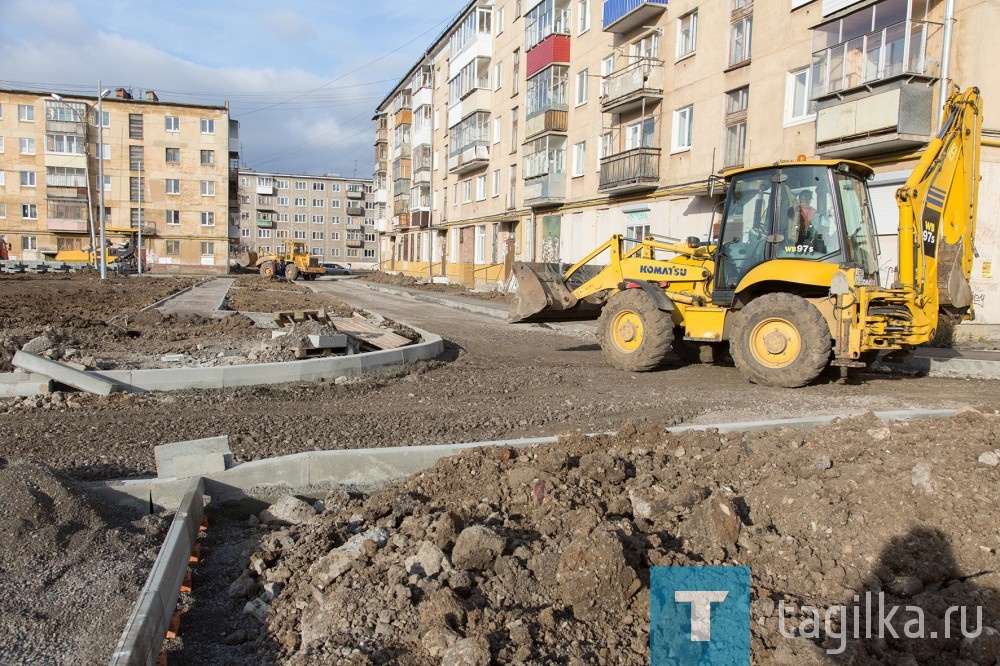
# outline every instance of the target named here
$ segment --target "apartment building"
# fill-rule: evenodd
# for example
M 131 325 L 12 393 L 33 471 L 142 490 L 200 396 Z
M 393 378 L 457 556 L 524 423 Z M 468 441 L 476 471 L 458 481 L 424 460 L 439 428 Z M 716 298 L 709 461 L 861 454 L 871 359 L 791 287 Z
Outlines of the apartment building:
M 12 247 L 12 257 L 28 261 L 51 259 L 61 250 L 78 250 L 97 245 L 103 220 L 107 240 L 117 244 L 128 238 L 115 229 L 141 228 L 147 271 L 228 273 L 231 235 L 235 241 L 236 195 L 229 175 L 238 160 L 238 123 L 230 119 L 228 107 L 162 102 L 152 90 L 138 97 L 123 88 L 107 91 L 102 98 L 0 89 L 0 230 Z
M 320 176 L 271 173 L 240 169 L 239 174 L 238 195 L 241 208 L 239 219 L 239 249 L 282 253 L 292 243 L 299 243 L 321 261 L 349 264 L 355 269 L 374 269 L 378 267 L 378 243 L 375 229 L 377 208 L 371 179 L 346 178 L 334 175 Z
M 1000 3 L 977 0 L 672 0 L 474 0 L 413 66 L 376 110 L 376 199 L 387 207 L 378 219 L 382 269 L 485 287 L 506 284 L 514 260 L 573 263 L 613 235 L 711 239 L 712 215 L 721 199 L 720 175 L 735 168 L 803 157 L 856 159 L 874 166 L 873 199 L 885 280 L 897 264 L 895 191 L 914 167 L 917 153 L 937 131 L 940 110 L 949 84 L 980 86 L 985 102 L 980 218 L 973 283 L 980 321 L 1000 325 L 1000 291 L 991 264 L 1000 258 L 1000 238 L 990 212 L 1000 197 L 1000 82 L 987 64 L 1000 56 L 1000 44 L 986 32 L 1000 17 Z

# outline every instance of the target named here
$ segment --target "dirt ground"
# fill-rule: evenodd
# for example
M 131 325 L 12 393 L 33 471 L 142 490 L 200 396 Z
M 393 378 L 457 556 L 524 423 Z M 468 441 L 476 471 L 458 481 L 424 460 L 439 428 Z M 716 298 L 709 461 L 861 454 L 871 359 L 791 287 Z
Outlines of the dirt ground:
M 938 379 L 864 373 L 845 383 L 825 379 L 798 391 L 752 386 L 730 366 L 687 366 L 675 361 L 657 372 L 636 375 L 608 369 L 589 334 L 512 324 L 421 300 L 369 291 L 348 280 L 319 280 L 308 287 L 240 280 L 229 296 L 232 309 L 264 311 L 341 303 L 441 334 L 448 348 L 442 359 L 341 384 L 327 383 L 100 397 L 71 393 L 0 401 L 1 473 L 28 459 L 61 482 L 147 475 L 153 472 L 153 445 L 227 433 L 237 462 L 310 450 L 490 440 L 561 434 L 561 444 L 532 451 L 470 452 L 371 497 L 335 494 L 325 498 L 321 513 L 288 500 L 301 524 L 284 526 L 215 515 L 180 636 L 171 647 L 171 663 L 645 663 L 648 658 L 649 566 L 661 564 L 750 564 L 752 574 L 754 662 L 809 663 L 831 649 L 804 620 L 807 608 L 850 603 L 859 592 L 885 590 L 888 600 L 922 607 L 933 618 L 950 604 L 981 604 L 984 629 L 975 639 L 850 641 L 845 649 L 856 663 L 994 663 L 997 654 L 998 524 L 995 518 L 999 468 L 977 460 L 996 449 L 1000 398 L 994 381 Z M 215 330 L 220 322 L 158 322 L 131 336 L 136 311 L 186 284 L 174 280 L 2 275 L 0 279 L 0 332 L 7 355 L 41 333 L 72 341 L 80 356 L 149 349 L 152 355 L 225 344 L 245 333 Z M 906 408 L 965 408 L 979 411 L 951 419 L 884 426 L 864 417 L 806 433 L 662 436 L 663 426 Z M 4 654 L 45 655 L 53 644 L 66 649 L 82 632 L 70 621 L 46 622 L 59 575 L 33 575 L 39 564 L 4 551 L 3 577 L 27 582 L 35 625 L 53 634 Z M 53 557 L 70 528 L 36 529 L 16 511 L 0 522 L 5 551 L 17 529 L 37 533 L 42 571 L 64 571 Z M 51 511 L 54 524 L 82 525 L 80 540 L 117 528 Z M 36 295 L 48 279 L 60 287 L 58 299 Z M 619 436 L 585 439 L 579 433 L 613 431 Z M 796 608 L 778 625 L 780 603 Z M 797 627 L 800 639 L 781 636 L 781 628 Z M 24 632 L 25 618 L 0 627 Z M 111 650 L 119 631 L 110 631 L 102 647 Z M 28 490 L 46 508 L 49 494 Z M 145 568 L 145 554 L 126 566 Z M 158 341 L 158 331 L 181 339 Z

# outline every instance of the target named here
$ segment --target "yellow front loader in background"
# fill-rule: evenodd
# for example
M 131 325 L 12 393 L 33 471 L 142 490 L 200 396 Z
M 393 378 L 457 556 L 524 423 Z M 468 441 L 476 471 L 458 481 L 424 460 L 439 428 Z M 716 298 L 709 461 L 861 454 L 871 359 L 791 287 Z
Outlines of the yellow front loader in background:
M 752 383 L 798 388 L 814 380 L 827 366 L 863 367 L 881 351 L 903 351 L 932 340 L 943 315 L 950 323 L 973 318 L 970 277 L 974 250 L 982 106 L 978 88 L 953 92 L 945 106 L 940 132 L 928 145 L 908 181 L 896 192 L 899 206 L 899 268 L 893 285 L 879 286 L 876 234 L 867 183 L 874 173 L 868 165 L 848 160 L 796 161 L 738 170 L 725 175 L 726 193 L 718 236 L 707 246 L 694 237 L 684 244 L 615 236 L 560 275 L 541 264 L 514 263 L 518 286 L 510 311 L 511 322 L 563 321 L 598 318 L 598 339 L 606 360 L 622 370 L 645 371 L 658 367 L 672 348 L 683 356 L 707 359 L 729 353 L 739 370 Z

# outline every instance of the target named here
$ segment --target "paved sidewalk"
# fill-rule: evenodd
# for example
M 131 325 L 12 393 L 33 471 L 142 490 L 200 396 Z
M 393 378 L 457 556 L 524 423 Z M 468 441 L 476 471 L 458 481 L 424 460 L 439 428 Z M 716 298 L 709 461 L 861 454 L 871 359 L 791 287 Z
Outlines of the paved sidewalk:
M 206 316 L 224 317 L 233 313 L 229 311 L 222 310 L 229 288 L 236 282 L 235 278 L 217 278 L 206 280 L 173 295 L 152 307 L 164 313 L 194 313 Z

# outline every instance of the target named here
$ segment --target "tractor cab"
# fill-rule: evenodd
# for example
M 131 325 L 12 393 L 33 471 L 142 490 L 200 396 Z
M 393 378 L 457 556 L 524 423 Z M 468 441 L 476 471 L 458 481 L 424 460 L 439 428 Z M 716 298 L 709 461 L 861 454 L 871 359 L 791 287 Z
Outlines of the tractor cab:
M 760 282 L 809 283 L 808 275 L 817 275 L 816 286 L 830 285 L 828 276 L 845 264 L 859 267 L 868 279 L 877 280 L 876 238 L 866 182 L 873 172 L 867 165 L 846 161 L 786 163 L 738 171 L 730 174 L 720 230 L 716 243 L 716 270 L 712 301 L 728 307 L 738 293 Z M 802 261 L 826 266 L 803 266 Z

